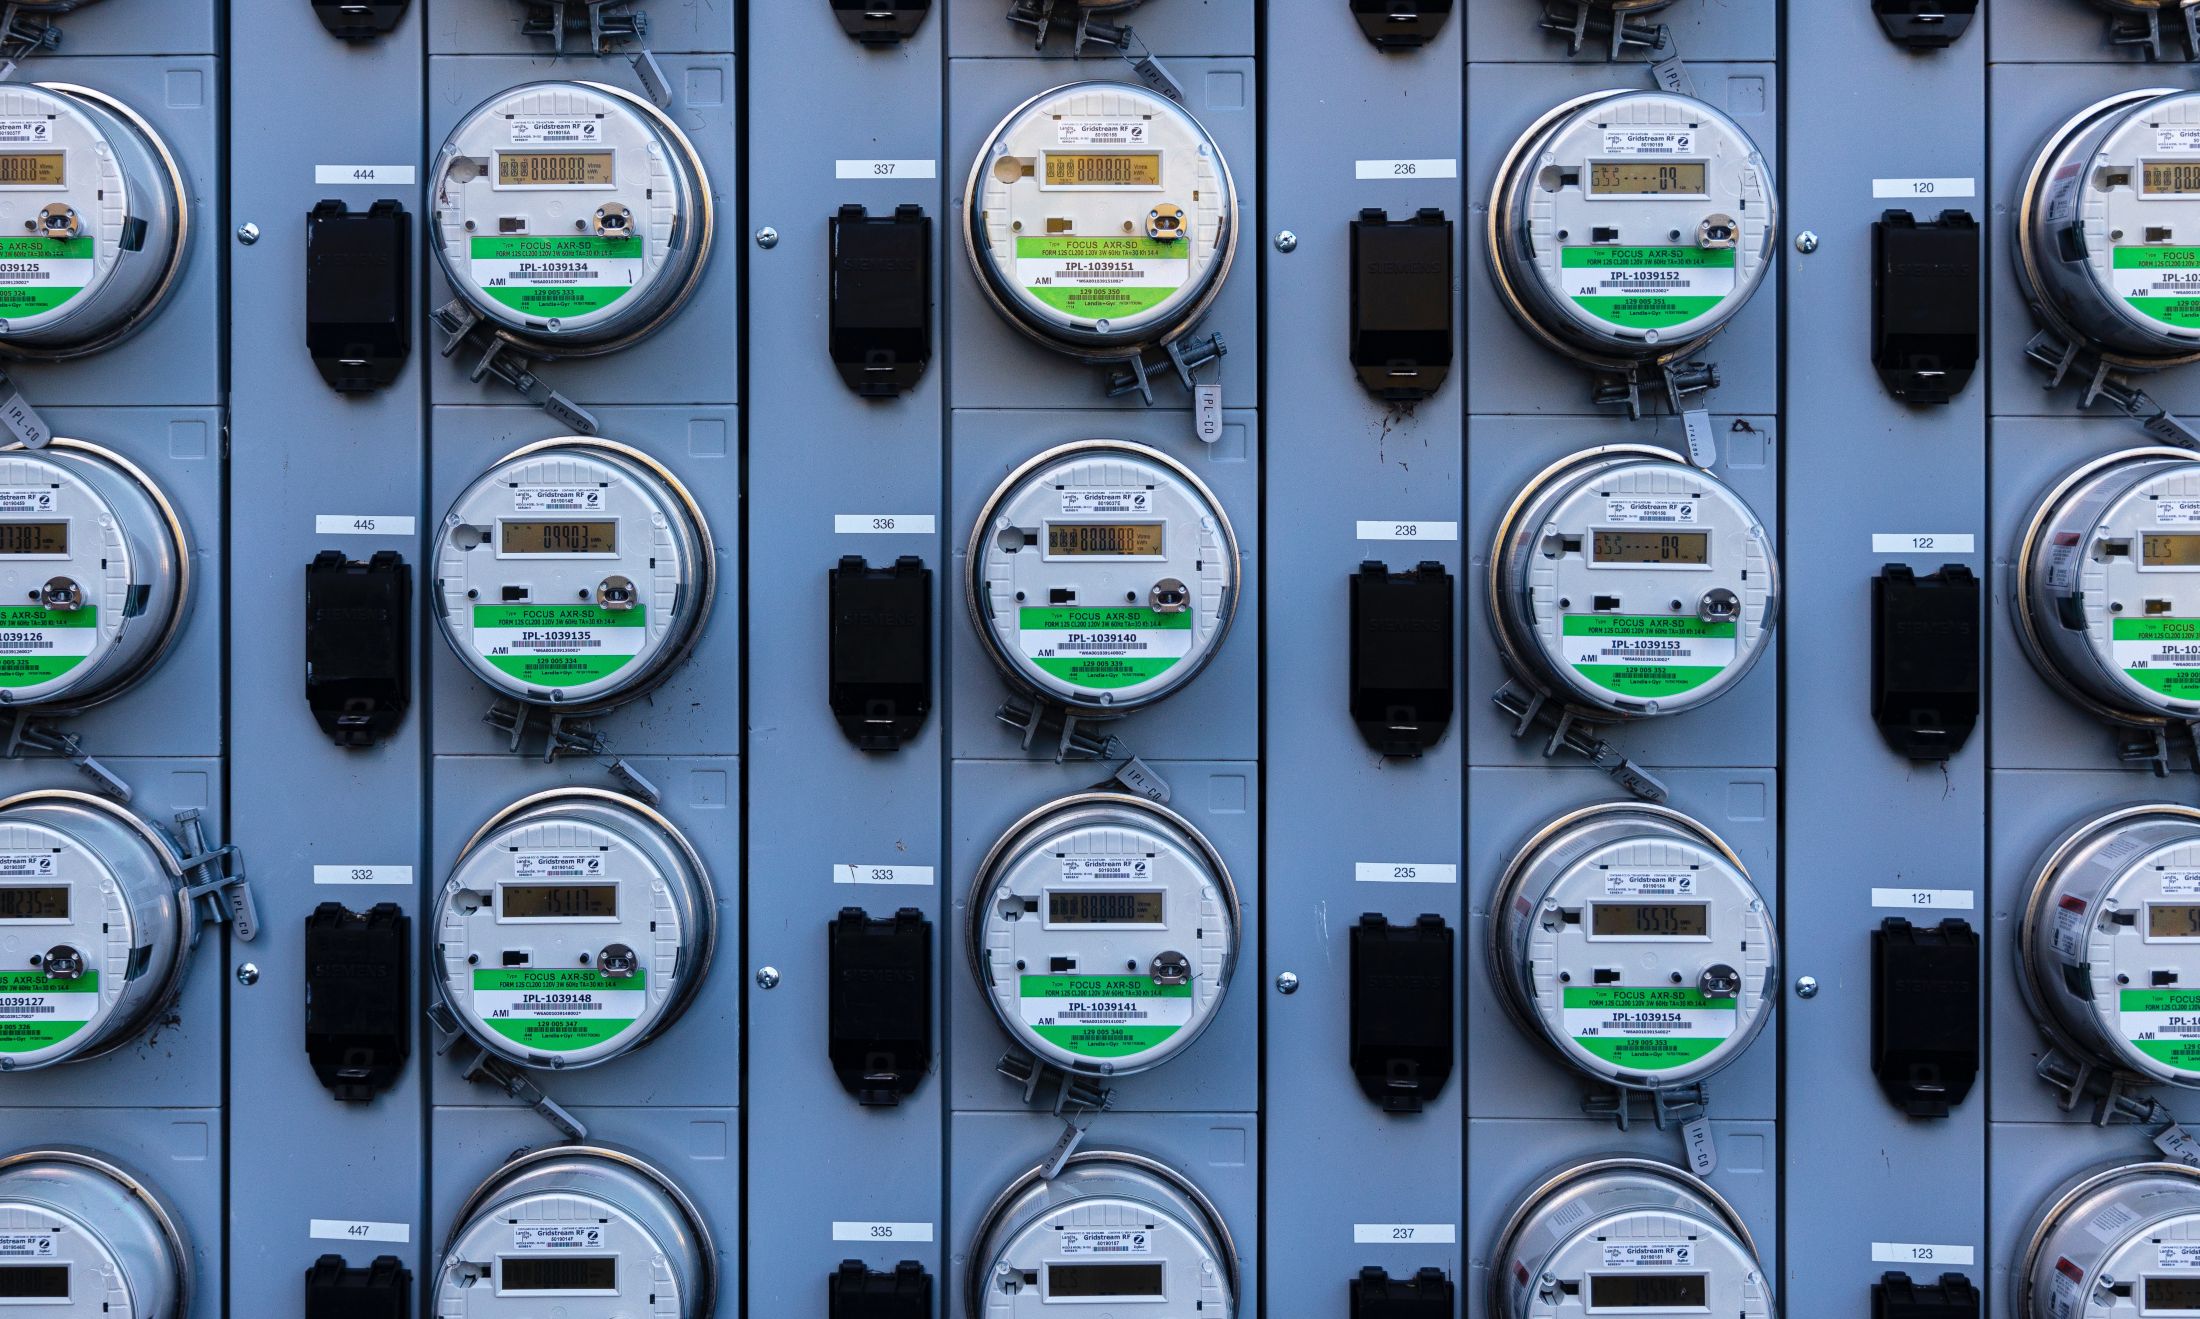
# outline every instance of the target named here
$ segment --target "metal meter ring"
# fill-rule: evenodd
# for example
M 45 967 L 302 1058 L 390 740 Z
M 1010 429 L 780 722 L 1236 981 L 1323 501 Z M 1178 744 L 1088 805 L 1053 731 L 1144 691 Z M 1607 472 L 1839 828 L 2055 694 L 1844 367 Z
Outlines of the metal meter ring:
M 1493 190 L 1486 230 L 1491 270 L 1502 300 L 1515 319 L 1548 347 L 1594 367 L 1617 371 L 1683 359 L 1701 348 L 1747 304 L 1772 268 L 1778 228 L 1778 199 L 1765 158 L 1738 123 L 1707 103 L 1664 91 L 1606 90 L 1570 99 L 1539 117 L 1505 154 Z M 1554 148 L 1589 125 L 1596 109 L 1614 110 L 1631 103 L 1641 105 L 1641 123 L 1603 129 L 1604 147 L 1570 165 L 1558 159 Z M 1589 243 L 1565 241 L 1577 236 L 1553 199 L 1566 199 L 1570 188 L 1581 190 L 1567 206 L 1592 208 L 1578 223 L 1591 229 Z M 1600 271 L 1592 285 L 1563 271 Z M 1718 149 L 1698 150 L 1698 134 Z M 1627 205 L 1628 214 L 1595 208 Z
M 717 571 L 714 535 L 698 501 L 669 469 L 637 447 L 595 437 L 563 436 L 534 442 L 508 453 L 463 489 L 445 515 L 435 543 L 437 622 L 454 655 L 477 677 L 505 698 L 578 715 L 612 709 L 656 690 L 690 656 L 714 607 Z M 493 596 L 473 584 L 482 561 L 494 566 Z M 537 586 L 554 578 L 554 584 L 538 597 Z M 630 531 L 640 531 L 647 544 L 637 545 Z
M 1621 720 L 1670 714 L 1700 707 L 1738 684 L 1768 649 L 1780 602 L 1777 555 L 1757 515 L 1730 486 L 1670 451 L 1632 443 L 1586 449 L 1547 466 L 1526 484 L 1508 507 L 1493 536 L 1488 582 L 1492 635 L 1511 673 L 1567 706 L 1598 720 Z
M 1139 795 L 1094 789 L 1049 802 L 1018 819 L 991 847 L 977 869 L 970 892 L 967 940 L 971 970 L 990 1009 L 1015 1044 L 1050 1066 L 1079 1075 L 1121 1077 L 1152 1069 L 1186 1052 L 1221 1013 L 1243 931 L 1239 894 L 1219 850 L 1186 818 Z
M 716 888 L 701 855 L 674 822 L 645 803 L 617 792 L 578 786 L 538 791 L 496 812 L 459 850 L 434 905 L 436 996 L 471 1040 L 498 1057 L 528 1067 L 573 1071 L 624 1057 L 661 1037 L 692 1005 L 713 964 L 717 932 Z
M 1178 1299 L 1175 1294 L 1150 1290 L 1185 1267 L 1166 1268 L 1173 1248 L 1186 1249 L 1203 1274 L 1198 1313 L 1218 1319 L 1234 1319 L 1239 1291 L 1239 1259 L 1228 1224 L 1211 1199 L 1187 1178 L 1157 1159 L 1123 1150 L 1087 1148 L 1071 1155 L 1051 1179 L 1044 1164 L 1026 1171 L 1000 1193 L 985 1212 L 972 1239 L 965 1290 L 968 1319 L 1037 1319 L 1050 1304 L 1049 1298 L 1150 1303 Z M 1034 1233 L 1073 1214 L 1078 1201 L 1096 1199 L 1149 1214 L 1157 1220 L 1145 1243 L 1128 1240 L 1119 1216 L 1099 1225 L 1061 1227 L 1052 1248 L 1034 1271 L 1010 1263 L 1005 1256 L 1030 1242 Z M 1011 1269 L 1042 1274 L 1039 1286 L 1024 1297 L 1020 1280 L 1004 1308 L 989 1303 L 993 1279 Z M 1076 1266 L 1079 1256 L 1096 1257 L 1100 1267 L 1079 1275 L 1069 1293 L 1055 1292 L 1057 1269 Z M 1110 1279 L 1106 1262 L 1135 1265 Z M 1161 1263 L 1144 1263 L 1159 1254 Z
M 988 134 L 968 174 L 962 229 L 965 252 L 980 290 L 1007 322 L 1040 345 L 1093 364 L 1127 361 L 1191 332 L 1211 307 L 1231 271 L 1238 237 L 1238 197 L 1227 161 L 1212 135 L 1178 103 L 1136 84 L 1094 80 L 1057 86 L 1024 101 Z M 1013 254 L 1013 275 L 998 250 L 1005 244 Z M 1027 221 L 1044 221 L 1044 233 L 1028 232 Z M 1039 207 L 1027 218 L 1018 205 Z M 1027 200 L 1026 184 L 1040 199 Z
M 1047 703 L 1086 715 L 1122 714 L 1157 702 L 1187 687 L 1219 652 L 1239 609 L 1241 568 L 1238 540 L 1220 498 L 1188 468 L 1158 449 L 1128 441 L 1093 439 L 1050 448 L 1015 468 L 988 498 L 975 520 L 966 549 L 965 600 L 970 620 L 994 664 L 1011 683 Z
M 1571 810 L 1542 826 L 1516 850 L 1493 890 L 1487 947 L 1498 996 L 1517 1025 L 1577 1072 L 1601 1083 L 1636 1092 L 1669 1089 L 1699 1083 L 1739 1059 L 1763 1032 L 1777 1003 L 1779 952 L 1776 925 L 1740 856 L 1708 826 L 1677 810 L 1635 801 L 1612 801 Z M 1566 968 L 1567 944 L 1579 940 L 1576 958 L 1602 958 L 1601 965 Z M 1635 956 L 1629 946 L 1659 950 Z
M 153 125 L 124 102 L 94 88 L 52 81 L 0 90 L 0 143 L 20 124 L 33 152 L 0 152 L 37 162 L 58 158 L 49 180 L 43 165 L 34 163 L 31 182 L 0 186 L 0 191 L 62 188 L 64 193 L 24 220 L 25 235 L 0 241 L 0 256 L 35 266 L 36 281 L 13 284 L 0 272 L 0 355 L 22 360 L 61 361 L 96 353 L 114 346 L 142 329 L 173 293 L 189 253 L 192 192 L 172 152 Z M 67 184 L 69 139 L 86 135 L 104 155 L 104 172 L 80 209 L 71 203 L 74 185 Z M 78 116 L 56 140 L 38 132 L 39 124 L 62 119 L 66 113 Z M 42 307 L 32 290 L 69 295 Z M 123 245 L 132 220 L 142 226 L 134 248 Z M 104 243 L 113 253 L 102 270 L 99 248 Z M 120 209 L 104 195 L 110 187 L 122 196 Z M 42 151 L 50 141 L 62 150 Z
M 129 1293 L 131 1319 L 182 1319 L 190 1314 L 196 1282 L 192 1244 L 175 1209 L 157 1189 L 134 1172 L 100 1154 L 70 1145 L 19 1150 L 0 1157 L 0 1204 L 17 1198 L 28 1203 L 17 1212 L 40 1212 L 62 1221 L 61 1229 L 48 1233 L 65 1250 L 96 1246 L 100 1258 L 80 1261 L 114 1273 Z M 36 1175 L 22 1192 L 11 1194 L 24 1173 Z M 99 1314 L 107 1311 L 105 1295 L 99 1297 Z M 63 1267 L 80 1262 L 70 1258 Z
M 498 93 L 460 119 L 434 159 L 427 200 L 437 238 L 433 250 L 450 287 L 500 338 L 542 358 L 594 357 L 623 350 L 660 329 L 690 301 L 707 267 L 717 218 L 711 184 L 702 156 L 675 121 L 647 99 L 603 82 L 550 80 L 523 84 Z M 481 232 L 485 216 L 466 214 L 466 204 L 449 195 L 453 186 L 498 209 L 495 233 Z M 487 123 L 501 124 L 503 141 L 461 140 Z M 535 231 L 539 211 L 543 223 L 572 221 L 572 234 Z M 642 181 L 630 176 L 634 162 L 647 171 Z
M 643 1282 L 675 1288 L 677 1311 L 650 1310 L 680 1319 L 703 1319 L 714 1312 L 717 1283 L 717 1252 L 708 1221 L 691 1195 L 655 1164 L 628 1150 L 588 1141 L 522 1151 L 501 1166 L 470 1194 L 454 1217 L 437 1266 L 436 1300 L 446 1305 L 454 1301 L 464 1308 L 436 1312 L 471 1319 L 519 1319 L 539 1313 L 533 1306 L 564 1296 L 601 1296 L 615 1305 L 619 1294 L 616 1243 L 623 1238 L 653 1251 L 660 1263 Z M 600 1266 L 604 1255 L 612 1255 L 611 1288 L 543 1286 L 576 1279 L 562 1270 L 542 1270 L 519 1286 L 510 1285 L 503 1271 L 507 1261 L 550 1250 L 568 1261 L 580 1250 Z M 562 1226 L 541 1216 L 505 1223 L 489 1216 L 492 1210 L 526 1200 L 593 1202 L 602 1230 L 593 1245 L 578 1236 L 587 1224 Z M 485 1268 L 456 1257 L 469 1240 L 482 1233 L 504 1238 Z M 466 1285 L 487 1276 L 488 1268 L 497 1269 L 497 1285 L 489 1289 Z M 519 1305 L 508 1310 L 498 1302 L 516 1294 Z M 593 1312 L 566 1304 L 558 1312 L 573 1308 L 577 1319 Z M 466 1282 L 454 1282 L 453 1273 L 466 1269 Z M 472 1297 L 487 1292 L 484 1305 L 476 1306 Z
M 2114 1267 L 2117 1276 L 2139 1284 L 2142 1278 L 2130 1278 L 2125 1261 L 2144 1278 L 2165 1267 L 2178 1269 L 2170 1278 L 2200 1286 L 2200 1169 L 2170 1161 L 2147 1161 L 2100 1166 L 2064 1181 L 2041 1207 L 2027 1235 L 2019 1267 L 2011 1269 L 2010 1312 L 2013 1319 L 2052 1319 L 2084 1313 L 2086 1298 Z M 2143 1245 L 2156 1247 L 2151 1269 L 2133 1249 Z M 2172 1312 L 2134 1295 L 2149 1314 Z M 2179 1229 L 2174 1239 L 2161 1229 L 2167 1224 Z M 2044 1273 L 2052 1279 L 2044 1290 L 2038 1285 Z

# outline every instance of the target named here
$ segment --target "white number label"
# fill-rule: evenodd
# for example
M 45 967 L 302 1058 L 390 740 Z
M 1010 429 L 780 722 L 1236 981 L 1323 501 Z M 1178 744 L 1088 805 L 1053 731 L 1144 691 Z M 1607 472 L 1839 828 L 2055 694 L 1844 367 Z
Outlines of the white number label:
M 1363 862 L 1355 864 L 1355 881 L 1363 883 L 1455 884 L 1457 880 L 1457 866 L 1449 863 L 1408 863 Z
M 408 516 L 374 515 L 317 515 L 315 528 L 316 533 L 322 535 L 363 535 L 410 536 L 415 533 L 416 519 Z
M 1968 888 L 1874 888 L 1872 892 L 1872 906 L 1877 907 L 1952 907 L 1959 911 L 1965 911 L 1978 905 L 1977 896 Z
M 1422 541 L 1445 542 L 1458 540 L 1458 523 L 1451 521 L 1358 520 L 1356 524 L 1356 538 L 1365 541 Z
M 1975 536 L 1969 533 L 1875 533 L 1872 537 L 1872 551 L 1877 554 L 1903 554 L 1923 552 L 1932 552 L 1944 554 L 1969 554 L 1975 551 Z
M 1975 1263 L 1973 1247 L 1956 1245 L 1874 1242 L 1872 1246 L 1872 1262 L 1877 1263 L 1906 1263 L 1969 1266 Z
M 1353 1239 L 1355 1244 L 1363 1245 L 1388 1243 L 1421 1245 L 1434 1244 L 1456 1244 L 1456 1224 L 1441 1223 L 1425 1224 L 1382 1224 L 1356 1223 L 1353 1227 Z
M 316 165 L 315 170 L 315 183 L 321 185 L 355 184 L 393 186 L 414 184 L 416 177 L 415 167 L 410 165 Z
M 410 1224 L 354 1220 L 335 1220 L 313 1219 L 308 1221 L 310 1239 L 344 1241 L 406 1243 L 410 1240 Z
M 315 885 L 397 885 L 410 886 L 415 880 L 412 866 L 380 865 L 315 865 L 312 870 Z
M 1383 160 L 1359 160 L 1355 162 L 1355 180 L 1388 179 L 1452 179 L 1457 177 L 1457 161 L 1453 159 L 1387 159 Z
M 928 1243 L 934 1240 L 934 1226 L 928 1222 L 889 1222 L 835 1221 L 832 1225 L 832 1240 L 836 1242 L 867 1241 L 887 1241 Z
M 833 881 L 837 884 L 867 884 L 913 886 L 928 886 L 934 883 L 934 869 L 929 866 L 847 863 L 833 865 Z
M 928 159 L 872 160 L 843 159 L 835 161 L 835 178 L 841 180 L 864 179 L 934 179 L 937 175 L 936 161 Z
M 1910 197 L 1969 198 L 1976 195 L 1976 182 L 1970 178 L 1896 178 L 1873 180 L 1873 196 L 1876 200 Z
M 835 533 L 843 534 L 933 534 L 937 519 L 932 514 L 843 514 L 835 516 Z

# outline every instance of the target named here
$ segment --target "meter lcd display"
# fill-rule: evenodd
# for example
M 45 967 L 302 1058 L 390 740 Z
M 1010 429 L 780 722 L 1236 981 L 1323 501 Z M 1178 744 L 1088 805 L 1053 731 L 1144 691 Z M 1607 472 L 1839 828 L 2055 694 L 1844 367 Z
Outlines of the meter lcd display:
M 1703 194 L 1706 190 L 1707 165 L 1701 162 L 1659 162 L 1652 160 L 1591 162 L 1590 194 L 1600 196 L 1642 196 L 1672 194 L 1686 195 Z
M 1159 1263 L 1111 1263 L 1084 1264 L 1049 1263 L 1046 1270 L 1048 1299 L 1163 1299 L 1163 1266 Z
M 71 891 L 68 885 L 52 886 L 0 886 L 0 921 L 56 921 L 69 919 L 71 911 Z
M 1161 183 L 1161 155 L 1157 152 L 1135 153 L 1065 153 L 1047 152 L 1044 157 L 1044 177 L 1046 186 L 1091 187 L 1159 187 Z
M 544 920 L 575 919 L 616 919 L 618 914 L 618 886 L 614 884 L 566 884 L 512 885 L 499 886 L 501 916 L 506 918 Z
M 506 521 L 501 523 L 501 553 L 508 555 L 614 554 L 618 548 L 618 523 L 612 520 Z
M 2148 906 L 2148 936 L 2152 938 L 2200 938 L 2200 904 L 2154 904 Z
M 1158 927 L 1164 924 L 1164 894 L 1160 891 L 1049 891 L 1047 925 L 1081 924 L 1132 925 Z
M 580 186 L 585 187 L 605 187 L 613 185 L 615 153 L 608 151 L 584 152 L 500 152 L 497 159 L 497 186 L 536 187 Z
M 2200 161 L 2188 162 L 2169 162 L 2154 161 L 2143 164 L 2142 192 L 2146 195 L 2183 195 L 2200 194 Z
M 560 1256 L 537 1258 L 507 1256 L 499 1259 L 499 1288 L 500 1292 L 617 1294 L 617 1256 Z
M 2144 1290 L 2142 1304 L 2143 1312 L 2150 1314 L 2175 1314 L 2200 1313 L 2200 1276 L 2183 1277 L 2148 1277 L 2143 1280 Z
M 1629 903 L 1599 903 L 1592 906 L 1592 934 L 1601 936 L 1708 937 L 1708 904 L 1696 903 L 1641 904 Z
M 68 522 L 0 522 L 0 555 L 64 555 L 68 553 L 69 527 Z
M 65 156 L 57 152 L 0 152 L 0 185 L 63 186 L 65 182 Z
M 1708 532 L 1658 532 L 1602 530 L 1593 533 L 1592 560 L 1597 563 L 1704 565 L 1708 563 Z
M 0 1301 L 37 1300 L 69 1300 L 69 1269 L 67 1265 L 30 1265 L 0 1264 Z
M 2146 533 L 2141 536 L 2142 566 L 2153 567 L 2185 567 L 2200 566 L 2200 535 L 2184 534 Z
M 1049 523 L 1047 529 L 1047 553 L 1051 556 L 1120 556 L 1161 557 L 1164 552 L 1164 527 L 1158 523 Z
M 1707 1306 L 1708 1278 L 1703 1274 L 1624 1274 L 1593 1274 L 1588 1277 L 1589 1309 L 1593 1312 L 1603 1310 L 1662 1310 L 1682 1308 L 1701 1308 Z

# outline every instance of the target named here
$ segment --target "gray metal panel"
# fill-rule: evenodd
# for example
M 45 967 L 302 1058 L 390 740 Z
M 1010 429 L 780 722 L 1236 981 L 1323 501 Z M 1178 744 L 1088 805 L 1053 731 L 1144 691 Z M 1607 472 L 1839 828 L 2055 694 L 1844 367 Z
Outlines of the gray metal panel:
M 1698 61 L 1772 59 L 1776 53 L 1777 6 L 1745 0 L 1682 0 L 1676 5 L 1648 16 L 1645 22 L 1670 28 L 1680 51 L 1693 64 Z M 1460 0 L 1455 9 L 1466 24 L 1473 60 L 1547 62 L 1568 60 L 1565 38 L 1538 29 L 1543 0 Z M 1574 62 L 1604 64 L 1606 48 L 1592 35 Z M 1621 62 L 1622 69 L 1638 66 L 1643 56 L 1638 51 Z
M 430 53 L 437 55 L 511 53 L 547 58 L 553 50 L 550 41 L 522 36 L 519 26 L 526 11 L 517 0 L 414 0 L 415 7 L 424 7 Z M 658 55 L 694 52 L 730 52 L 735 49 L 736 5 L 729 0 L 637 0 L 632 9 L 648 18 L 647 46 Z M 587 54 L 573 54 L 566 60 L 566 68 L 585 70 L 597 61 Z M 602 60 L 605 66 L 625 64 L 629 46 Z M 589 43 L 584 35 L 568 46 L 571 51 L 585 52 Z M 594 73 L 583 72 L 568 76 L 597 77 Z
M 57 24 L 63 36 L 58 50 L 74 57 L 218 52 L 220 17 L 217 6 L 209 0 L 193 3 L 144 3 L 140 0 L 110 0 L 61 16 Z M 23 70 L 23 76 L 33 80 L 48 79 L 43 55 Z
M 1124 14 L 1103 15 L 1104 21 L 1127 23 L 1153 52 L 1163 56 L 1248 56 L 1253 54 L 1258 0 L 1149 0 Z M 1035 53 L 1032 29 L 1006 21 L 1011 0 L 935 0 L 931 23 L 947 22 L 950 46 L 955 57 L 1029 57 Z M 1073 74 L 1064 67 L 1064 81 L 1069 77 L 1116 77 L 1128 73 L 1106 46 L 1091 46 Z M 1048 57 L 1068 57 L 1074 45 L 1066 34 L 1053 36 L 1044 46 Z M 1299 3 L 1324 3 L 1328 0 L 1295 0 Z M 1169 65 L 1181 81 L 1185 74 Z
M 2051 63 L 2078 61 L 2101 63 L 2145 64 L 2149 62 L 2141 48 L 2112 46 L 2106 38 L 2108 15 L 2081 0 L 1992 0 L 1992 21 L 1988 27 L 1990 61 Z M 2127 77 L 2147 78 L 2159 75 L 2165 84 L 2181 83 L 2174 64 L 2150 71 L 2130 69 Z M 2174 39 L 2175 15 L 2167 15 L 2164 22 L 2165 36 Z

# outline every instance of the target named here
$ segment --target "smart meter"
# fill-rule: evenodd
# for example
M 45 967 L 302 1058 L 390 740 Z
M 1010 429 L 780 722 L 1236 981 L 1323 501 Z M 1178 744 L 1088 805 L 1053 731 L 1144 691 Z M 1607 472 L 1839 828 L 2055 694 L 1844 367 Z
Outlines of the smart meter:
M 180 856 L 168 837 L 147 821 L 106 799 L 66 790 L 41 790 L 0 799 L 0 964 L 12 969 L 0 970 L 0 1072 L 23 1071 L 99 1056 L 135 1038 L 170 1005 L 180 988 L 199 929 L 196 913 L 184 895 Z
M 31 1149 L 0 1157 L 0 1310 L 20 1306 L 43 1319 L 182 1319 L 190 1312 L 193 1253 L 176 1214 L 153 1187 L 102 1157 L 72 1148 Z
M 1748 1229 L 1736 1210 L 1708 1184 L 1681 1169 L 1653 1160 L 1615 1157 L 1587 1162 L 1553 1173 L 1531 1192 L 1505 1227 L 1493 1258 L 1490 1313 L 1497 1319 L 1556 1319 L 1588 1313 L 1650 1317 L 1712 1314 L 1743 1319 L 1774 1319 L 1778 1312 Z
M 1089 714 L 1124 713 L 1156 702 L 1187 685 L 1217 654 L 1238 608 L 1239 550 L 1229 518 L 1214 493 L 1187 468 L 1154 448 L 1124 441 L 1090 440 L 1050 449 L 1020 466 L 994 491 L 975 521 L 968 548 L 966 598 L 973 625 L 1009 681 L 1054 705 Z
M 1124 1319 L 1140 1316 L 1233 1319 L 1236 1313 L 1238 1259 L 1229 1229 L 1211 1200 L 1159 1160 L 1118 1150 L 1090 1150 L 1072 1155 L 1053 1179 L 1036 1167 L 1005 1189 L 988 1211 L 977 1232 L 966 1289 L 968 1319 L 1030 1319 L 1049 1314 L 1097 1314 Z
M 715 938 L 715 893 L 700 856 L 672 822 L 637 800 L 599 789 L 572 787 L 536 793 L 498 812 L 461 850 L 434 910 L 440 996 L 471 1039 L 493 1054 L 532 1067 L 573 1069 L 616 1058 L 656 1038 L 687 1008 L 710 967 Z
M 461 120 L 435 158 L 430 189 L 439 260 L 456 295 L 508 338 L 543 356 L 587 356 L 623 348 L 665 324 L 689 298 L 701 276 L 713 237 L 713 198 L 701 158 L 674 121 L 647 100 L 609 85 L 548 80 L 516 87 L 491 98 Z
M 153 127 L 123 102 L 87 87 L 55 83 L 0 87 L 0 197 L 12 197 L 13 223 L 0 223 L 0 350 L 19 357 L 62 359 L 108 348 L 142 327 L 173 289 L 184 260 L 190 212 L 188 191 L 173 155 Z
M 1576 809 L 1543 826 L 1512 858 L 1492 898 L 1492 967 L 1503 1000 L 1518 1022 L 1572 1067 L 1598 1081 L 1633 1091 L 1680 1087 L 1703 1080 L 1741 1056 L 1765 1026 L 1776 998 L 1776 928 L 1738 855 L 1706 826 L 1674 810 L 1633 802 L 1613 802 Z
M 1210 134 L 1175 102 L 1139 86 L 1089 80 L 1056 88 L 1023 103 L 991 133 L 979 152 L 967 186 L 965 246 L 986 296 L 1011 323 L 1045 346 L 1093 363 L 1128 360 L 1188 333 L 1211 306 L 1231 266 L 1236 241 L 1237 200 L 1228 165 Z
M 1233 970 L 1240 936 L 1240 900 L 1222 857 L 1186 819 L 1139 796 L 1099 789 L 1060 799 L 1023 817 L 992 847 L 979 868 L 971 891 L 969 945 L 978 982 L 1010 1038 L 1043 1062 L 1068 1073 L 1123 1077 L 1153 1068 L 1185 1051 L 1217 1017 Z
M 1737 122 L 1700 100 L 1661 91 L 1604 91 L 1577 98 L 1545 114 L 1513 146 L 1500 171 L 1489 212 L 1489 244 L 1498 290 L 1515 317 L 1548 346 L 1593 365 L 1620 370 L 1687 357 L 1740 312 L 1772 267 L 1778 201 L 1765 160 Z
M 597 1144 L 550 1146 L 519 1155 L 492 1175 L 461 1208 L 441 1261 L 436 1288 L 436 1319 L 702 1319 L 715 1313 L 716 1247 L 697 1205 L 665 1173 L 633 1154 Z
M 1764 653 L 1777 613 L 1777 571 L 1772 540 L 1751 509 L 1723 482 L 1667 450 L 1623 443 L 1581 451 L 1545 469 L 1516 497 L 1500 522 L 1491 556 L 1491 613 L 1498 644 L 1514 674 L 1567 704 L 1604 720 L 1670 714 L 1701 706 L 1735 685 Z
M 693 648 L 712 606 L 716 555 L 709 528 L 695 499 L 670 471 L 636 448 L 604 440 L 571 436 L 535 442 L 508 454 L 461 493 L 444 519 L 436 545 L 438 620 L 453 651 L 483 681 L 506 698 L 578 712 L 607 708 L 633 699 L 658 686 Z
M 2010 1271 L 2016 1319 L 2106 1319 L 2110 1317 L 2200 1314 L 2200 1170 L 2178 1163 L 2157 1162 L 2109 1166 L 2064 1181 L 2033 1220 L 2020 1265 Z

